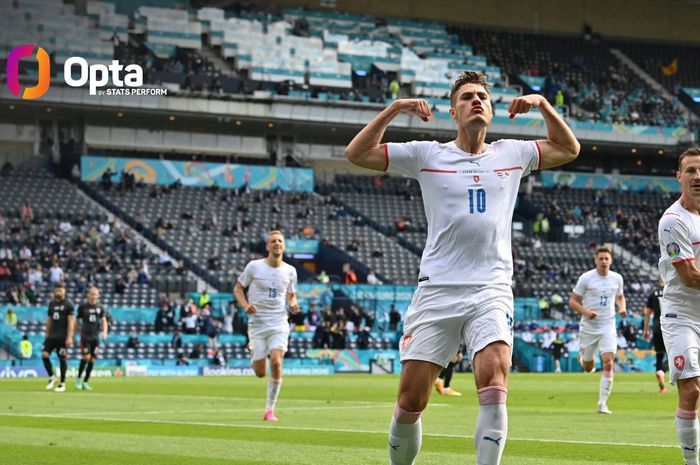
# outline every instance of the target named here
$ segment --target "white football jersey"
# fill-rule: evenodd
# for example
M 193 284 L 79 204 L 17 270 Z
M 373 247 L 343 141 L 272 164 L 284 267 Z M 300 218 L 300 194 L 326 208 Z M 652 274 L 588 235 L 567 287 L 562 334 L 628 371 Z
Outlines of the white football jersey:
M 418 286 L 504 284 L 511 285 L 513 272 L 511 244 L 512 217 L 521 178 L 539 167 L 541 162 L 538 142 L 533 141 L 501 140 L 487 145 L 486 151 L 480 154 L 470 154 L 460 149 L 454 142 L 419 141 L 386 144 L 387 171 L 417 179 L 421 187 L 428 228 L 428 234 L 420 265 Z
M 687 287 L 682 281 L 673 264 L 685 261 L 696 260 L 696 265 L 699 258 L 700 244 L 700 217 L 683 208 L 677 200 L 665 212 L 659 222 L 658 231 L 660 251 L 660 257 L 658 266 L 660 275 L 665 284 L 663 299 L 663 303 L 672 305 L 674 313 L 697 317 L 700 313 L 700 291 Z M 682 311 L 687 309 L 687 313 Z
M 250 315 L 249 321 L 258 326 L 269 324 L 278 324 L 287 319 L 287 312 L 286 301 L 288 293 L 296 293 L 297 273 L 294 267 L 284 262 L 277 268 L 272 267 L 266 263 L 266 259 L 258 259 L 248 263 L 242 273 L 238 278 L 238 282 L 244 287 L 248 287 L 247 298 L 250 304 L 256 306 L 256 313 Z
M 592 319 L 582 316 L 580 323 L 582 332 L 584 331 L 590 334 L 598 334 L 605 333 L 611 329 L 615 330 L 615 297 L 624 295 L 624 284 L 622 276 L 618 273 L 610 270 L 607 276 L 602 276 L 594 269 L 582 274 L 573 290 L 573 292 L 583 297 L 582 304 L 586 309 L 597 312 L 598 316 Z

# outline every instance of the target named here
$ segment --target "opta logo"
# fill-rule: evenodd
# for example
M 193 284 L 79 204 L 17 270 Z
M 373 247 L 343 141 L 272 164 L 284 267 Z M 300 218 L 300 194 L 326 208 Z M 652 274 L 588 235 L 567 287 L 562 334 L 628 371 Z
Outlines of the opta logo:
M 35 45 L 20 45 L 12 50 L 8 56 L 6 63 L 7 84 L 10 91 L 15 96 L 20 97 L 20 93 L 21 87 L 19 81 L 19 62 L 21 58 L 33 56 Z M 38 64 L 38 81 L 36 85 L 32 87 L 25 88 L 21 98 L 26 99 L 36 99 L 42 97 L 48 90 L 50 83 L 50 63 L 49 56 L 43 48 L 37 46 L 36 57 Z

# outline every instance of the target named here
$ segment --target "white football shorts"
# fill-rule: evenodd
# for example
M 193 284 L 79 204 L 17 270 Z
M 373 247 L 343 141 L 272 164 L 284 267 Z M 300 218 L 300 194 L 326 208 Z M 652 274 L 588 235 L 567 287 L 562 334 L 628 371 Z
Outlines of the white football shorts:
M 453 359 L 459 348 L 460 343 L 465 343 L 470 360 L 474 361 L 474 356 L 488 345 L 497 341 L 503 341 L 512 348 L 513 340 L 513 297 L 511 288 L 507 285 L 477 286 L 431 286 L 417 287 L 407 311 L 404 326 L 404 333 L 400 343 L 400 361 L 415 360 L 428 361 L 444 367 Z
M 598 354 L 609 353 L 615 354 L 617 351 L 617 332 L 614 326 L 611 325 L 610 330 L 604 333 L 595 334 L 591 334 L 584 331 L 580 331 L 580 351 L 581 359 L 585 361 L 590 361 L 594 360 Z
M 669 364 L 669 380 L 671 384 L 675 384 L 676 380 L 700 377 L 700 365 L 699 361 L 700 349 L 700 326 L 697 321 L 680 315 L 674 314 L 673 309 L 664 307 L 661 319 L 661 327 Z M 669 313 L 676 317 L 668 317 Z
M 285 320 L 283 323 L 270 326 L 266 325 L 258 327 L 254 325 L 249 326 L 249 339 L 252 352 L 251 357 L 251 361 L 258 361 L 266 358 L 272 350 L 279 349 L 286 352 L 288 348 L 288 342 L 290 330 L 289 326 Z

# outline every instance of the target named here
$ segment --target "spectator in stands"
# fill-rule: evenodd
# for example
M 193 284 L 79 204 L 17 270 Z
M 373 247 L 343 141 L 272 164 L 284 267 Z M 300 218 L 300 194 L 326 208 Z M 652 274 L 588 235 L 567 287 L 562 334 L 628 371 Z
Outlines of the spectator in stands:
M 306 331 L 315 331 L 317 327 L 321 321 L 321 316 L 318 311 L 318 305 L 312 302 L 310 305 L 305 317 L 306 327 Z
M 350 284 L 350 285 L 358 283 L 358 279 L 356 274 L 352 267 L 348 264 L 347 263 L 343 266 L 344 272 L 344 284 Z
M 8 264 L 7 260 L 2 260 L 0 263 L 0 293 L 8 292 L 10 285 L 10 281 L 12 274 L 11 270 Z
M 18 253 L 19 259 L 22 260 L 30 260 L 32 257 L 32 252 L 30 248 L 25 244 L 23 244 Z
M 20 216 L 22 223 L 25 228 L 31 224 L 34 219 L 34 215 L 33 208 L 30 202 L 25 202 L 22 206 L 20 212 Z
M 178 353 L 178 358 L 176 364 L 178 366 L 188 366 L 190 365 L 189 361 L 187 357 L 184 353 L 180 353 L 179 355 Z
M 129 336 L 127 343 L 127 348 L 133 349 L 137 349 L 139 345 L 139 341 L 137 332 L 135 330 L 131 330 Z
M 124 294 L 127 288 L 127 284 L 123 277 L 124 276 L 117 276 L 116 281 L 115 279 L 114 292 L 117 294 Z
M 222 329 L 224 333 L 229 334 L 233 334 L 234 330 L 233 322 L 235 314 L 237 310 L 235 302 L 230 302 L 227 306 L 223 308 L 223 325 Z
M 211 296 L 209 295 L 207 289 L 203 290 L 199 298 L 198 305 L 201 308 L 205 308 L 203 307 L 211 302 Z
M 197 326 L 198 318 L 196 308 L 191 308 L 193 307 L 188 305 L 186 308 L 187 310 L 183 318 L 184 322 L 184 330 L 185 334 L 196 334 L 197 330 Z
M 226 359 L 224 353 L 223 348 L 218 348 L 212 360 L 212 364 L 216 366 L 223 367 L 227 365 Z
M 17 326 L 17 314 L 15 313 L 13 309 L 8 309 L 5 316 L 4 323 L 14 328 L 15 327 Z
M 182 338 L 178 329 L 175 329 L 173 336 L 171 340 L 170 347 L 174 349 L 178 349 L 182 348 L 183 343 Z
M 11 249 L 7 246 L 5 245 L 2 247 L 0 247 L 0 260 L 12 260 L 13 258 L 13 253 Z
M 204 347 L 202 343 L 197 343 L 189 355 L 189 359 L 197 359 L 201 358 L 204 351 Z
M 211 339 L 216 338 L 217 334 L 216 327 L 213 319 L 211 313 L 211 306 L 208 302 L 207 304 L 205 304 L 200 313 L 199 320 L 199 333 L 205 335 Z
M 330 282 L 330 278 L 328 274 L 327 274 L 325 270 L 322 270 L 320 274 L 317 277 L 317 278 L 321 283 L 326 284 Z
M 390 96 L 392 100 L 396 100 L 399 97 L 400 85 L 397 78 L 393 78 L 389 85 Z
M 148 284 L 151 280 L 148 262 L 145 258 L 142 262 L 141 269 L 138 275 L 138 276 L 137 280 L 138 284 Z
M 367 283 L 373 285 L 382 285 L 383 283 L 375 274 L 373 270 L 370 269 L 367 275 Z
M 395 304 L 391 304 L 391 308 L 389 314 L 389 331 L 398 331 L 398 326 L 401 321 L 401 315 L 395 307 Z
M 103 173 L 101 177 L 101 182 L 103 189 L 108 191 L 111 190 L 112 184 L 112 177 L 115 173 L 110 169 L 112 168 L 107 168 Z
M 132 265 L 126 275 L 127 286 L 137 282 L 138 280 L 138 273 L 134 267 Z
M 60 283 L 63 283 L 65 279 L 65 275 L 63 270 L 60 266 L 58 261 L 54 261 L 51 268 L 49 270 L 49 276 L 50 284 L 53 286 Z

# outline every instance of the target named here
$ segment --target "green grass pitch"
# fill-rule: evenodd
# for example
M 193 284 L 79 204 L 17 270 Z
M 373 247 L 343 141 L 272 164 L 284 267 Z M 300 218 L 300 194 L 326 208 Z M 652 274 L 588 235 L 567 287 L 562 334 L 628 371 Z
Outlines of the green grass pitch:
M 84 464 L 97 465 L 219 465 L 228 464 L 363 465 L 387 465 L 387 431 L 398 383 L 398 376 L 338 375 L 326 377 L 286 376 L 277 409 L 280 422 L 274 425 L 262 421 L 266 381 L 252 378 L 128 378 L 94 379 L 92 392 L 75 391 L 73 379 L 64 394 L 44 391 L 45 379 L 0 380 L 0 463 L 4 465 Z M 613 416 L 595 413 L 600 374 L 513 374 L 510 381 L 509 406 L 509 436 L 502 465 L 658 464 L 679 464 L 683 462 L 673 426 L 677 389 L 658 395 L 653 374 L 618 374 L 609 403 Z M 453 387 L 464 392 L 464 397 L 433 396 L 423 418 L 424 441 L 416 465 L 474 464 L 475 460 L 472 436 L 478 407 L 471 375 L 455 374 Z

